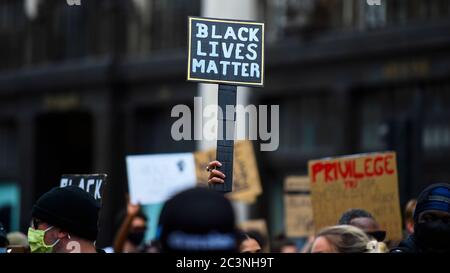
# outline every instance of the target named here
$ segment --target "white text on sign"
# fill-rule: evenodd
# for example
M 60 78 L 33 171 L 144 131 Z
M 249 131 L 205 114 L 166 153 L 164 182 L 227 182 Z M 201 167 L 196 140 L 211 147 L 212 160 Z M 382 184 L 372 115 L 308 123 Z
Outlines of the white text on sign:
M 263 56 L 263 28 L 261 24 L 241 23 L 228 23 L 220 21 L 210 20 L 199 20 L 191 23 L 190 28 L 190 55 L 188 76 L 188 80 L 199 80 L 236 83 L 241 84 L 261 84 L 263 75 L 263 64 L 262 60 Z

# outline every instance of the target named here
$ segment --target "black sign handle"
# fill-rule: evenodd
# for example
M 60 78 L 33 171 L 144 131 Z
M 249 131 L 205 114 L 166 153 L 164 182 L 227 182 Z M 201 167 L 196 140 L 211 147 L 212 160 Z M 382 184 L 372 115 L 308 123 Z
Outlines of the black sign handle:
M 218 105 L 223 114 L 218 116 L 218 132 L 216 156 L 217 160 L 223 164 L 219 169 L 225 174 L 225 184 L 210 184 L 210 188 L 217 191 L 225 193 L 232 191 L 233 165 L 234 143 L 235 132 L 236 112 L 237 86 L 219 84 L 218 93 Z

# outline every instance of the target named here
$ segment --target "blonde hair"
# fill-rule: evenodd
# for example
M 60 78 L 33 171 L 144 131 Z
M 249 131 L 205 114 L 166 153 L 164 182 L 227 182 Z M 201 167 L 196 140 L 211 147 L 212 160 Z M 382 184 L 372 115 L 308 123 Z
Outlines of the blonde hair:
M 339 253 L 380 253 L 385 252 L 381 249 L 383 248 L 381 244 L 375 240 L 371 240 L 362 230 L 354 226 L 346 225 L 338 225 L 329 227 L 323 229 L 318 233 L 316 238 L 321 236 L 325 238 Z
M 412 199 L 410 200 L 409 200 L 405 207 L 404 216 L 405 222 L 408 221 L 413 221 L 414 212 L 417 202 L 417 200 L 416 199 Z

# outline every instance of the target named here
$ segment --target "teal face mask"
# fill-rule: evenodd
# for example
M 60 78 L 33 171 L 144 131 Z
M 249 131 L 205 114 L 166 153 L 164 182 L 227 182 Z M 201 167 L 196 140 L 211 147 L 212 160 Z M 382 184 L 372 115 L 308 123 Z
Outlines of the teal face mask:
M 50 245 L 45 244 L 44 237 L 46 232 L 52 229 L 53 225 L 45 230 L 40 230 L 34 229 L 30 227 L 28 230 L 28 239 L 30 247 L 31 253 L 52 253 L 53 251 L 53 247 L 60 241 L 58 238 L 54 244 Z

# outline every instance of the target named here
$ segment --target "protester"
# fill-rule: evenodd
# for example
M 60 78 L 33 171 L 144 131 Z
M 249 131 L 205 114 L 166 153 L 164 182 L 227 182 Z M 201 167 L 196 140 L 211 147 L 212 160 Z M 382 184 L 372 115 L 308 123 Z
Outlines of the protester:
M 278 235 L 273 244 L 272 252 L 277 253 L 298 253 L 299 251 L 294 241 L 290 240 L 283 234 L 279 235 L 279 237 Z
M 369 213 L 361 209 L 351 209 L 343 214 L 339 221 L 339 225 L 344 226 L 350 225 L 356 227 L 358 231 L 363 231 L 365 235 L 364 241 L 358 236 L 360 232 L 355 232 L 355 229 L 347 228 L 337 229 L 336 232 L 342 231 L 343 232 L 347 232 L 357 238 L 360 238 L 361 242 L 365 242 L 366 245 L 363 252 L 378 252 L 382 253 L 388 251 L 388 247 L 383 242 L 386 236 L 386 232 L 380 229 L 379 225 L 373 216 Z M 219 161 L 211 161 L 207 167 L 207 171 L 209 172 L 208 183 L 213 184 L 219 184 L 224 183 L 225 174 L 218 170 L 222 165 Z M 333 246 L 327 243 L 327 239 L 325 237 L 321 238 L 316 237 L 315 242 L 320 251 L 321 247 Z M 333 241 L 335 247 L 329 249 L 340 249 L 345 250 L 347 246 L 341 244 L 338 236 L 330 236 L 329 237 L 336 240 Z M 314 243 L 308 245 L 307 248 L 311 247 L 314 251 Z M 366 249 L 366 247 L 370 247 L 370 249 Z M 375 246 L 375 250 L 371 248 Z
M 322 229 L 318 234 L 313 244 L 311 252 L 314 253 L 379 253 L 383 252 L 379 248 L 379 243 L 375 240 L 370 240 L 368 236 L 360 229 L 354 226 L 346 225 L 339 225 Z
M 414 224 L 414 232 L 405 240 L 400 243 L 399 246 L 390 251 L 394 253 L 450 253 L 450 184 L 444 183 L 439 183 L 431 185 L 422 191 L 417 200 L 417 204 L 413 214 Z
M 269 252 L 268 246 L 267 244 L 268 240 L 259 230 L 253 229 L 250 229 L 246 230 L 246 233 L 249 237 L 257 242 L 261 249 L 259 252 L 261 252 L 266 253 L 264 252 Z
M 314 235 L 310 235 L 307 239 L 303 246 L 302 247 L 300 251 L 300 253 L 311 253 L 313 243 L 314 243 L 316 237 Z
M 368 212 L 362 209 L 351 209 L 343 213 L 338 223 L 340 225 L 350 225 L 355 226 L 359 228 L 365 232 L 369 237 L 381 242 L 385 241 L 386 233 L 384 230 L 381 230 L 379 225 L 375 218 Z
M 145 253 L 160 253 L 161 251 L 161 249 L 160 242 L 156 240 L 152 240 L 152 241 L 147 242 L 144 244 L 143 251 Z
M 119 253 L 130 253 L 143 252 L 144 250 L 143 245 L 147 228 L 148 219 L 146 215 L 142 211 L 140 205 L 136 205 L 128 203 L 127 207 L 126 216 L 122 217 L 123 221 L 115 238 L 114 245 L 114 252 Z
M 415 208 L 417 203 L 417 201 L 416 199 L 412 199 L 408 201 L 405 207 L 404 215 L 404 219 L 405 231 L 408 236 L 414 233 L 414 221 L 413 217 Z
M 208 179 L 208 183 L 213 184 L 217 184 L 224 183 L 225 175 L 220 171 L 215 168 L 220 167 L 223 165 L 218 161 L 213 161 L 209 163 L 207 167 L 207 171 L 210 172 Z M 262 235 L 257 231 L 248 231 L 247 234 L 250 238 L 255 240 L 257 242 L 255 243 L 251 240 L 245 243 L 250 245 L 250 241 L 253 246 L 253 250 L 255 251 L 257 247 L 256 248 L 256 243 L 258 244 L 260 248 L 261 249 L 257 251 L 260 252 L 265 250 L 266 241 Z
M 28 239 L 30 247 L 32 253 L 88 253 L 103 252 L 95 248 L 95 242 L 98 232 L 98 216 L 100 207 L 97 201 L 88 193 L 76 186 L 70 186 L 62 188 L 54 188 L 40 197 L 32 208 L 32 225 L 28 231 Z
M 229 200 L 219 193 L 203 188 L 194 188 L 182 192 L 169 199 L 164 205 L 159 220 L 157 236 L 161 244 L 161 248 L 162 252 L 238 252 L 237 237 L 237 233 L 235 227 L 235 218 L 233 209 Z
M 261 246 L 256 239 L 253 238 L 243 231 L 238 231 L 237 234 L 237 239 L 239 247 L 239 252 L 242 253 L 258 253 L 262 250 Z

